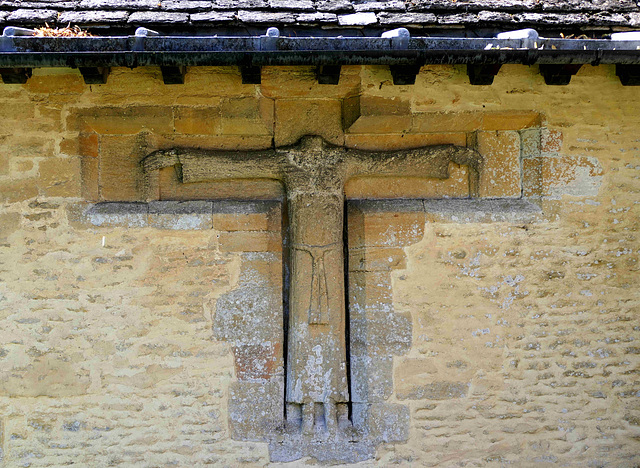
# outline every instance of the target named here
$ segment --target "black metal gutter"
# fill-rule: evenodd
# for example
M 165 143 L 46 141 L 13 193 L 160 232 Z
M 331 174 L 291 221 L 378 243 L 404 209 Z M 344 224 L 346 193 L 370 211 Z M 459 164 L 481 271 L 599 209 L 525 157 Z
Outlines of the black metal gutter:
M 153 32 L 140 27 L 135 36 L 117 37 L 28 37 L 10 34 L 24 31 L 17 28 L 6 28 L 5 33 L 0 39 L 0 69 L 29 69 L 39 67 L 60 67 L 95 68 L 151 66 L 170 67 L 238 65 L 247 69 L 265 66 L 306 65 L 333 67 L 344 65 L 388 65 L 410 75 L 424 64 L 464 64 L 476 71 L 475 76 L 485 75 L 484 81 L 503 64 L 538 64 L 551 75 L 572 76 L 582 64 L 615 64 L 628 78 L 624 84 L 634 84 L 640 73 L 640 40 L 593 40 L 540 38 L 534 31 L 521 38 L 453 38 L 409 37 L 408 31 L 403 28 L 387 33 L 385 37 L 279 37 L 278 29 L 270 28 L 265 36 L 233 37 L 204 37 L 158 36 Z

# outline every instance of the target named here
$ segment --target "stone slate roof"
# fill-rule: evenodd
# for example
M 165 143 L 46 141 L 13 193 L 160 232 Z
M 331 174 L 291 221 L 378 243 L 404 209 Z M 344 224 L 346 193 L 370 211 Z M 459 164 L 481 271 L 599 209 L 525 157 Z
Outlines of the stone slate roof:
M 384 1 L 358 0 L 0 0 L 0 26 L 39 26 L 47 22 L 50 26 L 70 24 L 92 29 L 107 28 L 111 31 L 131 32 L 137 26 L 155 28 L 166 33 L 191 33 L 195 31 L 217 31 L 221 33 L 263 30 L 269 26 L 292 29 L 313 29 L 317 31 L 339 30 L 350 31 L 368 29 L 390 29 L 401 26 L 413 29 L 442 30 L 516 29 L 526 27 L 534 27 L 540 31 L 551 30 L 570 32 L 607 31 L 640 27 L 640 8 L 636 0 L 391 0 Z

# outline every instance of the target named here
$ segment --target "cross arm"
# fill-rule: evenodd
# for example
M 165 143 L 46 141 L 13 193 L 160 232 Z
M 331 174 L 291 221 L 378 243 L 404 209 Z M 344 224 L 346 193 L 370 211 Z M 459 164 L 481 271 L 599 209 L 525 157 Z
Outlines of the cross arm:
M 281 156 L 272 150 L 240 151 L 212 151 L 175 148 L 177 149 L 155 151 L 143 159 L 142 164 L 145 181 L 145 189 L 149 198 L 154 198 L 150 194 L 157 183 L 157 174 L 159 170 L 168 167 L 175 166 L 180 182 L 187 183 L 234 179 L 282 179 L 282 165 L 279 161 Z
M 375 152 L 352 149 L 348 150 L 349 168 L 349 177 L 366 176 L 394 176 L 436 178 L 449 178 L 449 166 L 451 162 L 469 167 L 470 173 L 470 181 L 475 193 L 482 164 L 482 157 L 475 149 L 452 145 L 438 145 L 406 150 Z

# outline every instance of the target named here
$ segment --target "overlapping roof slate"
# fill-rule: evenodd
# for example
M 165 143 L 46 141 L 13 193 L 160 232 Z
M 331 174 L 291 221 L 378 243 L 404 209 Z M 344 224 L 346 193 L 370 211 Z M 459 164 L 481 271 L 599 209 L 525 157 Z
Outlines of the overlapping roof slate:
M 195 30 L 222 30 L 229 31 L 272 26 L 320 30 L 335 29 L 350 31 L 366 28 L 388 29 L 401 26 L 416 29 L 440 30 L 453 29 L 475 30 L 485 28 L 514 29 L 533 26 L 539 30 L 592 31 L 602 32 L 640 27 L 640 7 L 636 0 L 395 0 L 380 1 L 360 0 L 89 0 L 0 0 L 0 25 L 38 26 L 47 23 L 51 26 L 72 24 L 88 28 L 110 27 L 124 30 L 142 26 L 160 29 L 168 33 L 188 33 Z

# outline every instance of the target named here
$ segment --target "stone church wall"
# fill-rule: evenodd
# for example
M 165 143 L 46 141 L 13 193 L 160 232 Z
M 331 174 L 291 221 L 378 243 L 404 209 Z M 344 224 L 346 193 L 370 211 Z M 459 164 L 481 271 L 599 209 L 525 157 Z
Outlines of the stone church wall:
M 393 431 L 377 428 L 377 455 L 363 466 L 480 466 L 556 464 L 572 466 L 640 465 L 640 303 L 638 262 L 640 206 L 640 94 L 635 87 L 622 87 L 612 66 L 584 67 L 567 86 L 546 86 L 541 76 L 526 66 L 504 66 L 492 86 L 470 86 L 463 67 L 424 66 L 414 86 L 394 86 L 386 67 L 344 67 L 339 86 L 319 85 L 311 67 L 264 68 L 261 85 L 242 85 L 237 68 L 190 68 L 184 85 L 163 85 L 159 69 L 113 69 L 106 85 L 85 85 L 80 74 L 70 69 L 37 69 L 26 85 L 0 85 L 3 120 L 0 126 L 0 466 L 235 466 L 268 466 L 270 452 L 257 427 L 282 409 L 268 397 L 280 388 L 283 370 L 283 233 L 282 186 L 266 180 L 181 184 L 175 168 L 160 169 L 154 197 L 147 196 L 141 160 L 152 151 L 177 147 L 244 150 L 294 145 L 302 136 L 318 134 L 331 144 L 367 150 L 397 150 L 445 143 L 476 148 L 485 160 L 477 187 L 472 186 L 469 166 L 450 164 L 448 179 L 353 179 L 346 185 L 351 364 L 366 369 L 351 392 L 367 395 L 372 410 L 394 418 Z

